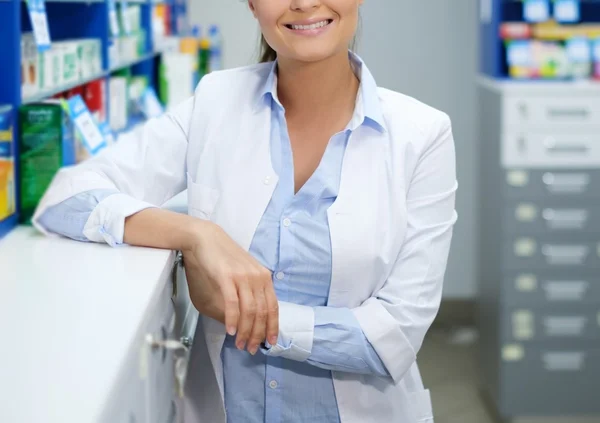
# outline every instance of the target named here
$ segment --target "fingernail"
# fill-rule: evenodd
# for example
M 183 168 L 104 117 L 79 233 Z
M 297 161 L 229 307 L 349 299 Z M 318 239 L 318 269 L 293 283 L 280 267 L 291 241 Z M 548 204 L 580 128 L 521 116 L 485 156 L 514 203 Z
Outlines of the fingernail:
M 269 343 L 272 345 L 276 345 L 277 343 L 278 338 L 277 336 L 273 336 L 269 339 Z
M 237 344 L 237 348 L 240 350 L 244 350 L 245 346 L 245 342 L 240 342 Z
M 230 336 L 234 336 L 236 333 L 236 328 L 234 326 L 230 326 L 227 328 L 227 332 Z
M 249 349 L 249 353 L 254 356 L 255 355 L 257 351 L 257 347 L 253 347 Z

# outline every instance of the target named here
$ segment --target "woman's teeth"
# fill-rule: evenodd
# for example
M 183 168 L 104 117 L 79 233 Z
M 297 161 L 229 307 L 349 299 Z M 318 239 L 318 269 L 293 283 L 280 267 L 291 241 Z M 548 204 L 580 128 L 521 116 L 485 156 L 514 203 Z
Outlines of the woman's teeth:
M 288 25 L 294 30 L 312 30 L 321 28 L 327 26 L 330 22 L 329 20 L 325 20 L 320 22 L 309 25 Z

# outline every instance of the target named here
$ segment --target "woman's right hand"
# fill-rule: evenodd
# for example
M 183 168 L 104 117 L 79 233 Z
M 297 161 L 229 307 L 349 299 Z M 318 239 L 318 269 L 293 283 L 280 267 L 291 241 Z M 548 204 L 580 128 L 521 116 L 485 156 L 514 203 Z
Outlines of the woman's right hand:
M 279 329 L 278 303 L 274 289 L 271 272 L 259 264 L 254 258 L 231 239 L 222 228 L 212 223 L 203 221 L 194 232 L 194 239 L 189 249 L 183 251 L 185 268 L 192 302 L 201 314 L 224 323 L 227 331 L 231 336 L 236 335 L 236 347 L 241 350 L 246 347 L 251 354 L 255 354 L 261 343 L 266 340 L 273 345 L 277 342 Z

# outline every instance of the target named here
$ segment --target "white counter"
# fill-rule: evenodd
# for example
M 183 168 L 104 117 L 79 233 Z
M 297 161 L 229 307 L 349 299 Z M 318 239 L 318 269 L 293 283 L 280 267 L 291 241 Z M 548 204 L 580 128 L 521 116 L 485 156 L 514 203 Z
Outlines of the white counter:
M 163 293 L 174 263 L 174 252 L 125 246 L 114 248 L 104 245 L 82 243 L 56 238 L 47 238 L 37 234 L 33 228 L 20 227 L 0 241 L 0 422 L 15 423 L 73 423 L 93 422 L 99 419 L 111 395 L 126 359 L 153 307 Z M 175 202 L 174 206 L 181 209 L 182 205 Z

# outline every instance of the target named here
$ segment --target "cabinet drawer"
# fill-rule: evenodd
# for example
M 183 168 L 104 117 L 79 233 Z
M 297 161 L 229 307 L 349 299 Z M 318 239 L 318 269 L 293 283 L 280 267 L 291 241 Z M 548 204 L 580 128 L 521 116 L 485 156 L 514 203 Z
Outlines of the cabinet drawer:
M 600 275 L 597 271 L 585 272 L 576 272 L 565 270 L 558 270 L 551 272 L 540 271 L 536 272 L 514 272 L 504 277 L 503 290 L 503 302 L 510 307 L 520 306 L 533 307 L 552 307 L 570 304 L 578 306 L 592 306 L 600 308 Z
M 571 201 L 574 197 L 579 201 L 586 199 L 594 200 L 594 204 L 599 204 L 598 199 L 600 199 L 600 170 L 579 170 L 575 171 L 551 170 L 534 170 L 514 169 L 505 172 L 505 195 L 510 198 L 527 199 L 558 199 L 562 198 Z
M 597 241 L 581 240 L 575 240 L 571 237 L 563 237 L 563 241 L 556 241 L 550 237 L 544 236 L 516 236 L 507 238 L 508 242 L 503 245 L 504 252 L 503 257 L 505 269 L 526 270 L 540 270 L 565 267 L 580 270 L 600 267 L 600 246 Z
M 574 340 L 584 340 L 593 341 L 600 340 L 600 309 L 596 306 L 589 308 L 584 308 L 579 305 L 556 306 L 552 309 L 526 308 L 507 309 L 502 319 L 502 337 L 503 341 L 532 342 L 556 341 L 567 342 Z
M 600 401 L 598 401 L 598 393 L 600 389 L 600 349 L 587 343 L 569 343 L 569 345 L 543 346 L 526 346 L 517 343 L 503 345 L 501 349 L 502 363 L 500 367 L 500 410 L 504 417 L 519 417 L 527 415 L 546 416 L 581 415 L 595 415 L 600 413 Z
M 505 168 L 523 167 L 532 168 L 588 168 L 600 165 L 600 131 L 585 133 L 574 131 L 562 134 L 542 134 L 523 131 L 521 132 L 511 132 L 504 135 L 502 143 L 502 163 Z
M 534 125 L 547 126 L 555 124 L 558 125 L 600 125 L 600 99 L 594 96 L 565 97 L 557 96 L 547 96 L 543 97 L 506 97 L 503 104 L 504 118 L 504 124 L 509 126 L 520 125 Z
M 600 233 L 600 206 L 593 206 L 581 205 L 576 202 L 564 202 L 557 201 L 535 202 L 525 200 L 515 202 L 504 209 L 504 228 L 507 234 L 555 234 L 559 236 L 566 233 Z

